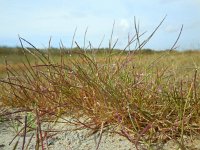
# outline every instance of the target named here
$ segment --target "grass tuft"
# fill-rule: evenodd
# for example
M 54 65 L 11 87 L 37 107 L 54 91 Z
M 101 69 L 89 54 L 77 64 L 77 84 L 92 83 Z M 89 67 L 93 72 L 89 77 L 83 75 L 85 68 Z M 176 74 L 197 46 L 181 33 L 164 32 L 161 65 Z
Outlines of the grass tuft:
M 45 140 L 52 136 L 50 130 L 44 129 L 44 124 L 49 124 L 58 122 L 60 118 L 72 117 L 74 121 L 70 122 L 71 125 L 76 125 L 80 129 L 88 128 L 93 131 L 92 133 L 100 132 L 100 139 L 96 149 L 98 149 L 101 141 L 101 137 L 104 132 L 113 132 L 125 137 L 136 145 L 137 148 L 142 143 L 148 146 L 158 142 L 165 142 L 171 139 L 181 138 L 180 144 L 183 150 L 184 144 L 183 136 L 196 135 L 200 133 L 200 124 L 199 120 L 200 110 L 199 72 L 197 62 L 195 66 L 187 60 L 191 58 L 195 62 L 197 58 L 186 54 L 172 51 L 174 45 L 170 51 L 155 53 L 148 49 L 146 54 L 141 49 L 150 39 L 161 24 L 157 27 L 153 33 L 143 42 L 139 40 L 140 35 L 135 22 L 136 36 L 129 42 L 127 48 L 134 40 L 139 47 L 134 51 L 115 51 L 112 42 L 112 33 L 108 51 L 102 51 L 91 48 L 87 51 L 85 40 L 83 49 L 76 43 L 79 49 L 75 51 L 61 50 L 59 57 L 54 57 L 50 54 L 39 50 L 26 40 L 20 37 L 19 38 L 22 45 L 25 61 L 20 65 L 24 66 L 17 69 L 7 63 L 6 68 L 7 77 L 0 80 L 1 84 L 1 107 L 12 111 L 3 114 L 8 116 L 18 112 L 25 112 L 25 119 L 22 128 L 17 134 L 24 134 L 23 149 L 26 145 L 26 133 L 35 130 L 36 138 L 36 150 L 40 147 L 45 150 Z M 23 42 L 30 45 L 31 49 L 23 48 Z M 29 59 L 29 52 L 32 56 L 31 62 Z

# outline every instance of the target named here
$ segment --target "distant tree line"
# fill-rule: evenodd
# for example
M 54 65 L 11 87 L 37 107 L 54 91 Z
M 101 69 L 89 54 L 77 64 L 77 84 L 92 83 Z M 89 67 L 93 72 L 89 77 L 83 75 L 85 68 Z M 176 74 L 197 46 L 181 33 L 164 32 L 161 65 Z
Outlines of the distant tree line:
M 67 54 L 72 54 L 81 53 L 85 51 L 85 52 L 90 53 L 98 53 L 102 54 L 108 52 L 121 52 L 126 54 L 127 53 L 133 53 L 150 54 L 159 53 L 164 52 L 169 50 L 155 50 L 147 48 L 148 49 L 143 49 L 135 51 L 136 50 L 129 50 L 131 51 L 118 49 L 101 48 L 97 49 L 95 48 L 91 49 L 87 49 L 85 50 L 81 48 L 77 47 L 73 48 L 58 48 L 50 47 L 52 48 L 44 49 L 39 49 L 41 52 L 46 53 L 50 52 L 52 54 L 59 55 L 61 52 Z M 23 49 L 22 47 L 11 47 L 1 46 L 0 49 L 0 55 L 6 55 L 17 54 L 21 54 L 28 53 L 28 51 Z M 184 50 L 183 52 L 190 53 L 199 51 L 197 50 Z M 25 49 L 29 49 L 27 50 L 32 51 L 35 49 L 29 47 Z M 171 50 L 174 52 L 179 52 L 181 51 Z

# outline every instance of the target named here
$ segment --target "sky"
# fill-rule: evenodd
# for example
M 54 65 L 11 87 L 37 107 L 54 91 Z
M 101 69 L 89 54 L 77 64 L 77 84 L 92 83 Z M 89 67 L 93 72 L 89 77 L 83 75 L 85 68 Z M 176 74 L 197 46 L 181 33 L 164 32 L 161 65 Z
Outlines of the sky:
M 52 38 L 51 42 L 51 46 L 55 47 L 59 47 L 60 41 L 67 47 L 72 47 L 72 41 L 75 30 L 77 28 L 74 40 L 82 47 L 84 46 L 84 36 L 87 28 L 85 43 L 86 47 L 90 41 L 93 47 L 98 47 L 102 40 L 103 40 L 101 47 L 108 47 L 114 22 L 115 22 L 112 43 L 114 43 L 118 38 L 118 42 L 115 48 L 123 48 L 127 45 L 128 39 L 135 35 L 134 16 L 139 26 L 139 34 L 145 33 L 140 40 L 145 40 L 154 30 L 165 16 L 167 16 L 163 23 L 149 42 L 145 46 L 144 48 L 158 49 L 158 50 L 169 49 L 174 43 L 180 31 L 182 24 L 183 26 L 183 31 L 177 45 L 179 50 L 186 49 L 200 49 L 200 0 L 120 0 L 55 0 L 0 0 L 0 46 L 20 46 L 18 35 L 24 38 L 39 48 L 47 48 L 50 37 Z M 134 42 L 131 47 L 133 49 L 136 47 Z M 73 46 L 77 46 L 74 43 Z

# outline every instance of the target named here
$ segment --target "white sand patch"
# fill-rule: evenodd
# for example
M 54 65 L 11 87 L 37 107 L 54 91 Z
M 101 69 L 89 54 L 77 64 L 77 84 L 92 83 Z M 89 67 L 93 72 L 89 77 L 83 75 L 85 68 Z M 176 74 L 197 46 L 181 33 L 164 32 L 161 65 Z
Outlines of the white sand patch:
M 94 134 L 88 137 L 88 133 L 90 133 L 90 131 L 86 129 L 74 131 L 68 131 L 73 128 L 70 126 L 62 125 L 60 124 L 55 126 L 58 129 L 66 130 L 48 139 L 47 143 L 45 141 L 45 148 L 47 144 L 48 146 L 49 150 L 95 150 L 97 146 L 99 139 L 99 133 Z M 102 137 L 101 142 L 99 146 L 99 150 L 114 150 L 112 149 L 121 150 L 136 150 L 135 146 L 125 138 L 115 134 L 108 133 L 104 133 Z M 9 145 L 9 143 L 13 138 L 15 136 L 14 131 L 13 133 L 11 129 L 9 129 L 6 123 L 0 123 L 0 150 L 8 150 L 13 149 L 13 148 L 18 139 L 19 141 L 19 146 L 18 144 L 17 150 L 21 150 L 22 148 L 23 136 L 19 136 L 13 141 L 11 145 Z M 189 149 L 195 150 L 199 150 L 200 148 L 200 138 L 193 138 L 185 137 L 186 148 Z M 154 146 L 153 149 L 158 150 L 176 150 L 179 148 L 178 144 L 171 140 L 164 144 L 159 144 Z M 28 149 L 33 150 L 35 149 L 35 136 L 34 136 L 30 145 Z M 33 133 L 28 133 L 26 139 L 26 145 L 32 134 Z

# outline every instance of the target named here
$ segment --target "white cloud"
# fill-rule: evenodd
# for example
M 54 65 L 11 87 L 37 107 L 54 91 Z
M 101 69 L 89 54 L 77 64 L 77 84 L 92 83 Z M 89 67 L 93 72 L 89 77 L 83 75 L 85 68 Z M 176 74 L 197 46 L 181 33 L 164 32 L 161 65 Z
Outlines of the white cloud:
M 114 40 L 118 39 L 117 47 L 122 48 L 123 48 L 127 45 L 128 41 L 128 35 L 132 36 L 133 29 L 132 22 L 129 18 L 122 18 L 120 19 L 119 19 L 115 21 L 115 25 L 113 37 L 113 41 L 116 41 Z
M 183 1 L 181 0 L 160 0 L 160 3 L 162 4 L 175 3 L 173 2 Z
M 194 0 L 194 2 L 198 5 L 200 5 L 200 0 Z
M 187 27 L 186 25 L 186 29 L 196 29 L 200 28 L 200 20 L 196 20 L 196 21 L 189 23 Z
M 119 24 L 122 28 L 123 27 L 124 30 L 126 30 L 130 28 L 130 22 L 126 19 L 122 19 L 122 21 L 121 19 Z
M 180 29 L 180 27 L 171 25 L 167 25 L 169 26 L 165 27 L 165 31 L 171 33 L 178 32 Z

